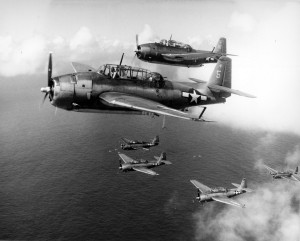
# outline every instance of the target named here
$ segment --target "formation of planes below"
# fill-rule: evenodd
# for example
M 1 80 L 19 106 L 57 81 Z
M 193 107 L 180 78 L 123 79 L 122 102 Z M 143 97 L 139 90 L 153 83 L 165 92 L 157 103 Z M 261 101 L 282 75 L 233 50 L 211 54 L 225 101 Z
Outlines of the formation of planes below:
M 152 141 L 148 142 L 136 140 L 130 140 L 126 138 L 120 138 L 122 139 L 124 143 L 121 144 L 121 148 L 124 150 L 136 150 L 140 149 L 149 150 L 149 148 L 156 146 L 159 144 L 159 136 L 156 136 Z
M 237 188 L 229 189 L 222 187 L 210 188 L 196 180 L 190 180 L 190 181 L 197 189 L 198 190 L 196 199 L 201 203 L 213 201 L 216 201 L 235 206 L 240 207 L 245 207 L 245 205 L 240 203 L 236 201 L 231 200 L 230 198 L 247 192 L 251 192 L 254 190 L 247 188 L 247 183 L 245 178 L 244 178 L 241 183 L 242 184 L 231 183 Z
M 278 171 L 266 165 L 263 165 L 269 172 L 273 179 L 285 179 L 295 181 L 300 181 L 300 177 L 298 175 L 297 177 L 298 171 L 298 165 L 296 168 L 294 172 L 290 171 Z
M 138 160 L 135 160 L 130 157 L 126 156 L 125 154 L 119 153 L 118 152 L 120 159 L 121 157 L 119 169 L 124 172 L 131 171 L 136 171 L 151 175 L 158 175 L 157 173 L 149 169 L 159 166 L 172 164 L 171 162 L 166 160 L 166 154 L 164 151 L 160 156 L 160 157 L 155 156 L 153 157 L 157 160 L 146 160 L 142 159 Z M 121 162 L 122 159 L 124 163 Z

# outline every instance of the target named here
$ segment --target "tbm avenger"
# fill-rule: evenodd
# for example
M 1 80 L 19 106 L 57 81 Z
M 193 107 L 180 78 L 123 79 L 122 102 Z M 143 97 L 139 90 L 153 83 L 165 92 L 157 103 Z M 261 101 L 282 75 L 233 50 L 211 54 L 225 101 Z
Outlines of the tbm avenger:
M 150 161 L 142 159 L 138 160 L 135 160 L 121 153 L 118 153 L 120 158 L 124 161 L 123 165 L 120 159 L 119 169 L 123 171 L 123 172 L 132 171 L 136 171 L 151 175 L 160 175 L 155 172 L 149 169 L 159 166 L 167 164 L 167 165 L 172 164 L 171 162 L 166 160 L 166 154 L 164 151 L 160 156 L 160 157 L 155 156 L 153 157 L 157 160 Z
M 299 174 L 298 173 L 298 165 L 296 168 L 294 172 L 290 171 L 278 171 L 266 165 L 263 165 L 269 172 L 273 179 L 285 179 L 295 181 L 300 181 L 300 177 L 295 175 Z
M 159 143 L 159 136 L 156 136 L 152 141 L 148 142 L 136 140 L 130 140 L 126 138 L 121 138 L 124 143 L 121 144 L 121 148 L 124 150 L 135 150 L 139 149 L 150 150 L 148 149 L 154 146 L 157 146 Z
M 245 207 L 245 205 L 235 201 L 231 200 L 230 198 L 247 192 L 251 192 L 254 190 L 247 188 L 247 183 L 245 178 L 244 177 L 241 183 L 241 184 L 232 183 L 236 188 L 232 189 L 228 189 L 223 187 L 210 188 L 207 186 L 201 183 L 196 180 L 190 180 L 190 181 L 197 189 L 197 195 L 196 199 L 202 204 L 206 202 L 215 201 L 239 207 Z
M 236 56 L 231 54 L 227 54 L 226 45 L 226 38 L 220 38 L 216 46 L 212 51 L 198 50 L 193 49 L 190 45 L 175 41 L 176 40 L 166 40 L 164 39 L 159 42 L 151 43 L 139 44 L 138 35 L 136 35 L 136 54 L 139 59 L 147 62 L 154 63 L 170 65 L 188 67 L 200 67 L 204 64 L 211 63 L 216 63 L 221 56 L 231 55 Z
M 53 106 L 71 111 L 84 112 L 111 113 L 134 114 L 157 116 L 162 115 L 163 117 L 168 116 L 197 121 L 205 121 L 202 116 L 206 108 L 200 106 L 212 104 L 224 103 L 231 94 L 235 94 L 250 97 L 254 96 L 235 90 L 231 89 L 231 59 L 227 57 L 221 57 L 216 65 L 208 82 L 207 83 L 197 79 L 193 80 L 197 82 L 173 82 L 166 80 L 158 73 L 149 71 L 145 69 L 122 65 L 123 55 L 119 65 L 113 64 L 106 64 L 102 66 L 97 70 L 87 65 L 76 63 L 72 63 L 75 72 L 73 73 L 52 77 L 52 56 L 50 52 L 49 58 L 48 75 L 48 86 L 40 89 L 45 93 L 43 101 L 49 96 L 50 102 Z

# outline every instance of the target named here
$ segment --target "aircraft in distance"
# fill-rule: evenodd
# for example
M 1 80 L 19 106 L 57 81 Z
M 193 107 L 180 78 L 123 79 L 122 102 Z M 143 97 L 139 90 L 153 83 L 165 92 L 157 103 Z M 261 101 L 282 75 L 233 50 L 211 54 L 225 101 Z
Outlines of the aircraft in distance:
M 194 82 L 174 82 L 166 80 L 158 73 L 149 71 L 145 69 L 122 65 L 123 54 L 119 64 L 106 64 L 102 66 L 97 70 L 87 65 L 76 63 L 72 63 L 75 73 L 68 74 L 52 77 L 52 56 L 50 52 L 49 59 L 47 87 L 41 88 L 41 92 L 45 92 L 43 103 L 49 95 L 50 102 L 53 106 L 67 110 L 81 112 L 113 113 L 130 114 L 135 114 L 155 116 L 170 116 L 189 120 L 200 121 L 205 121 L 202 116 L 206 108 L 201 106 L 210 104 L 223 103 L 232 94 L 255 98 L 253 96 L 237 90 L 231 89 L 231 59 L 224 56 L 219 59 L 208 82 L 207 83 L 194 78 Z
M 142 149 L 149 150 L 150 147 L 157 146 L 159 143 L 159 136 L 156 136 L 152 141 L 148 142 L 136 140 L 130 140 L 126 138 L 120 138 L 125 142 L 121 144 L 121 148 L 124 150 L 133 150 Z
M 278 171 L 266 165 L 263 165 L 269 172 L 272 176 L 273 179 L 285 179 L 295 181 L 300 181 L 300 177 L 295 175 L 299 174 L 298 173 L 298 165 L 296 168 L 294 172 L 290 171 Z
M 138 58 L 139 59 L 146 62 L 162 64 L 178 66 L 189 67 L 200 67 L 204 64 L 211 63 L 216 63 L 218 59 L 222 56 L 230 55 L 234 56 L 236 55 L 228 54 L 226 52 L 226 38 L 220 38 L 218 42 L 216 47 L 214 47 L 212 51 L 198 50 L 193 49 L 190 45 L 175 41 L 176 40 L 166 40 L 164 39 L 159 42 L 151 43 L 139 44 L 138 35 L 136 35 L 136 44 L 137 50 L 135 51 Z
M 132 171 L 137 171 L 152 175 L 158 175 L 157 173 L 151 170 L 150 169 L 158 166 L 168 164 L 166 165 L 172 164 L 171 162 L 166 160 L 166 154 L 167 153 L 163 152 L 160 157 L 155 156 L 153 157 L 157 160 L 150 161 L 142 159 L 138 160 L 135 160 L 129 157 L 124 154 L 120 153 L 118 153 L 121 159 L 120 160 L 120 164 L 119 169 L 123 171 L 123 172 Z M 122 165 L 121 158 L 124 162 Z
M 190 180 L 193 185 L 197 188 L 198 192 L 196 199 L 201 203 L 212 201 L 216 201 L 235 206 L 240 207 L 245 207 L 245 205 L 230 199 L 231 197 L 236 196 L 242 194 L 246 192 L 251 192 L 254 190 L 247 188 L 247 183 L 245 177 L 240 184 L 233 183 L 231 184 L 238 188 L 233 189 L 229 189 L 222 187 L 210 188 L 207 186 L 201 183 L 196 180 Z

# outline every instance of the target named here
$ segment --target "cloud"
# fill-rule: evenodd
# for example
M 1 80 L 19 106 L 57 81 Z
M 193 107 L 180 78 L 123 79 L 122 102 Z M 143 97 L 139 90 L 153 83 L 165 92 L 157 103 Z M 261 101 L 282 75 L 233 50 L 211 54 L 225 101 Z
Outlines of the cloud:
M 30 38 L 28 38 L 20 42 L 14 41 L 11 36 L 0 36 L 0 74 L 6 76 L 12 76 L 24 74 L 32 74 L 36 72 L 41 66 L 43 59 L 43 53 L 46 47 L 46 42 L 44 38 L 38 35 L 35 35 Z
M 160 40 L 157 34 L 155 34 L 151 27 L 149 26 L 151 25 L 145 24 L 143 30 L 138 35 L 139 44 L 147 43 L 152 42 L 156 42 L 160 41 Z
M 294 169 L 295 167 L 300 165 L 300 144 L 299 144 L 295 146 L 293 151 L 287 153 L 285 160 L 285 162 L 290 168 Z
M 49 51 L 53 52 L 54 64 L 54 75 L 66 71 L 65 65 L 72 61 L 81 62 L 86 62 L 97 67 L 101 64 L 112 62 L 118 62 L 123 52 L 129 52 L 133 51 L 133 43 L 124 43 L 116 39 L 109 39 L 104 36 L 98 36 L 90 31 L 91 30 L 83 25 L 71 38 L 64 38 L 61 36 L 56 36 L 47 41 L 44 36 L 36 34 L 28 38 L 21 40 L 16 40 L 10 35 L 4 36 L 0 36 L 0 75 L 5 76 L 15 76 L 25 74 L 29 74 L 44 73 L 46 68 Z
M 250 32 L 254 30 L 256 24 L 255 20 L 250 14 L 246 13 L 244 13 L 234 12 L 231 16 L 228 26 L 230 27 L 228 28 L 235 28 L 244 32 Z
M 70 41 L 70 50 L 75 50 L 79 48 L 84 48 L 88 47 L 89 48 L 94 46 L 95 44 L 96 46 L 96 40 L 93 36 L 89 29 L 86 27 L 81 27 L 78 31 Z
M 222 211 L 216 210 L 212 205 L 223 205 L 221 204 L 208 204 L 199 212 L 194 215 L 196 222 L 196 240 L 228 240 L 232 241 L 249 240 L 259 241 L 272 240 L 283 241 L 285 240 L 298 241 L 300 237 L 300 210 L 299 206 L 300 198 L 300 186 L 293 183 L 284 182 L 266 183 L 257 188 L 254 193 L 241 195 L 246 205 L 246 209 L 241 209 L 233 207 L 225 206 Z

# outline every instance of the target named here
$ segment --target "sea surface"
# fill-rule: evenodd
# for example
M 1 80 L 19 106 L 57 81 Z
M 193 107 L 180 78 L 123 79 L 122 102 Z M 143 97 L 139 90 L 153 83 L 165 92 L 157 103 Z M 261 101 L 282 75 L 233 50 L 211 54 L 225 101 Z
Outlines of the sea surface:
M 195 199 L 197 192 L 189 179 L 196 179 L 209 186 L 220 186 L 231 187 L 231 182 L 239 183 L 243 177 L 247 177 L 249 188 L 267 181 L 271 178 L 255 168 L 258 156 L 266 162 L 278 167 L 287 154 L 299 141 L 299 137 L 289 134 L 278 134 L 275 143 L 268 149 L 259 148 L 260 142 L 268 133 L 260 131 L 248 131 L 226 126 L 221 123 L 200 123 L 170 118 L 166 122 L 167 129 L 162 129 L 162 118 L 153 118 L 146 116 L 78 113 L 57 110 L 47 101 L 40 107 L 43 95 L 39 90 L 46 82 L 45 76 L 36 76 L 31 78 L 19 76 L 15 78 L 1 79 L 0 100 L 1 117 L 0 122 L 0 240 L 11 240 L 195 240 L 196 221 L 194 215 L 204 209 Z M 158 177 L 135 172 L 122 173 L 118 170 L 119 160 L 117 152 L 122 152 L 133 158 L 151 159 L 154 155 L 159 156 L 162 151 L 167 152 L 167 158 L 173 165 L 157 167 Z M 120 147 L 120 138 L 151 140 L 156 135 L 160 136 L 160 145 L 147 151 L 123 151 Z M 220 211 L 224 208 L 224 204 L 210 204 Z M 246 203 L 246 194 L 237 198 Z

